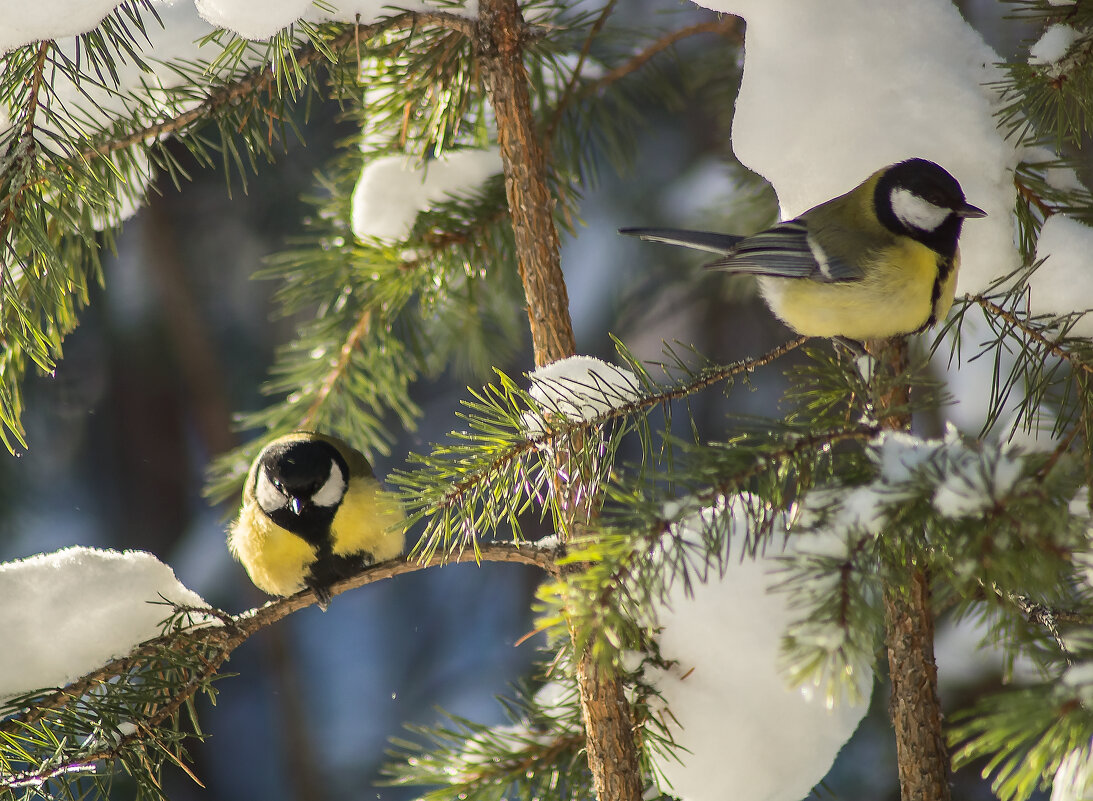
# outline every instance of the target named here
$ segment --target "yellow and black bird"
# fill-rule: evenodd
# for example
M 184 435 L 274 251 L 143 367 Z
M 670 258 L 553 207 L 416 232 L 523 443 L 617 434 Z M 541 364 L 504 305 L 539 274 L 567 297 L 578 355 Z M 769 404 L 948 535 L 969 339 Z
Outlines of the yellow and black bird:
M 987 216 L 984 211 L 966 202 L 960 183 L 938 164 L 922 159 L 910 159 L 883 168 L 847 193 L 816 206 L 795 218 L 749 236 L 660 228 L 624 228 L 619 233 L 719 254 L 707 268 L 757 275 L 761 293 L 776 316 L 801 335 L 863 341 L 921 332 L 945 317 L 952 305 L 959 263 L 958 243 L 964 219 Z
M 363 454 L 338 439 L 310 431 L 298 431 L 277 438 L 262 449 L 250 469 L 243 492 L 241 510 L 231 529 L 228 540 L 230 552 L 242 563 L 255 586 L 272 595 L 288 596 L 307 587 L 315 591 L 324 610 L 330 600 L 329 585 L 369 565 L 401 555 L 404 542 L 403 513 L 396 499 L 381 488 Z

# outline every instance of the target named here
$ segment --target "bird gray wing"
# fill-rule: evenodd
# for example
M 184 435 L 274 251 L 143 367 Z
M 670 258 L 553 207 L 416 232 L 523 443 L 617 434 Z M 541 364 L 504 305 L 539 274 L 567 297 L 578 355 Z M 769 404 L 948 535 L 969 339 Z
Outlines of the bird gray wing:
M 841 282 L 859 280 L 862 276 L 862 269 L 855 264 L 842 260 L 823 249 L 810 237 L 807 225 L 802 220 L 790 220 L 741 240 L 721 258 L 707 264 L 706 268 L 746 274 L 809 279 L 822 282 Z

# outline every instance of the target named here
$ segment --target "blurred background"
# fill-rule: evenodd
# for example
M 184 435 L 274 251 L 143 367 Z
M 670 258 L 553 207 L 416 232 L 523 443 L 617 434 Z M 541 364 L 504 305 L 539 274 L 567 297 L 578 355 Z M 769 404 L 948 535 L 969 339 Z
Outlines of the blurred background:
M 277 345 L 291 338 L 297 320 L 271 319 L 273 283 L 250 278 L 297 231 L 309 209 L 297 199 L 315 188 L 315 174 L 352 130 L 339 123 L 334 107 L 298 121 L 307 142 L 291 141 L 279 162 L 227 190 L 224 174 L 194 167 L 194 181 L 178 191 L 165 180 L 119 237 L 117 255 L 105 259 L 106 291 L 97 290 L 55 374 L 28 381 L 25 420 L 30 449 L 19 456 L 0 455 L 0 559 L 13 559 L 74 544 L 148 550 L 173 567 L 182 582 L 218 607 L 234 612 L 265 602 L 225 548 L 225 527 L 235 508 L 210 506 L 201 494 L 206 464 L 238 442 L 231 414 L 263 405 L 259 391 Z M 533 626 L 529 605 L 540 575 L 528 567 L 486 564 L 418 572 L 340 595 L 325 614 L 311 607 L 256 636 L 233 655 L 215 707 L 201 699 L 203 728 L 211 737 L 190 747 L 204 790 L 168 768 L 171 798 L 284 800 L 407 799 L 414 792 L 373 785 L 390 737 L 404 735 L 404 723 L 436 721 L 439 708 L 488 724 L 504 720 L 495 696 L 530 671 L 539 641 L 518 642 Z M 728 120 L 712 115 L 706 86 L 682 109 L 649 108 L 634 169 L 621 177 L 604 167 L 602 184 L 586 188 L 582 228 L 564 243 L 563 256 L 579 352 L 613 360 L 612 332 L 643 359 L 659 359 L 663 341 L 684 343 L 721 362 L 760 353 L 787 338 L 787 331 L 770 316 L 748 282 L 702 273 L 694 255 L 619 238 L 618 226 L 651 224 L 722 228 L 731 212 L 736 227 L 750 230 L 772 219 L 777 209 L 770 189 L 730 161 Z M 873 712 L 844 751 L 819 796 L 882 801 L 899 797 L 884 689 L 878 685 Z M 389 458 L 376 460 L 378 476 L 404 465 L 407 451 L 423 451 L 459 425 L 454 413 L 474 377 L 453 374 L 415 388 L 424 415 L 417 431 L 401 435 Z M 705 392 L 691 408 L 703 429 L 716 432 L 727 411 L 770 414 L 785 390 L 779 366 L 728 398 L 718 391 Z M 999 680 L 964 635 L 943 633 L 939 648 L 947 707 Z M 999 18 L 1006 8 L 993 0 L 959 3 L 966 17 L 1006 59 L 1028 33 Z M 688 3 L 665 15 L 665 0 L 626 0 L 634 27 L 677 28 L 712 16 Z M 680 43 L 685 56 L 720 59 L 724 94 L 738 78 L 739 65 L 720 39 L 699 36 Z M 974 774 L 959 777 L 955 798 L 990 798 Z M 515 376 L 534 366 L 526 343 L 517 360 L 495 366 Z

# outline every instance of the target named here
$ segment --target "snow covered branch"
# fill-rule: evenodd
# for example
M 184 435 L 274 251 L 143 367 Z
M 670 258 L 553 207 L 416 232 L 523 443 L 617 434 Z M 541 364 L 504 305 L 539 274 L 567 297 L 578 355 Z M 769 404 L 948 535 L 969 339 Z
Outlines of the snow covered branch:
M 129 765 L 133 754 L 146 754 L 149 767 L 166 756 L 186 771 L 182 733 L 177 726 L 177 716 L 198 692 L 207 692 L 230 654 L 256 632 L 317 601 L 311 590 L 234 615 L 210 608 L 176 604 L 162 635 L 136 645 L 125 654 L 56 690 L 24 692 L 7 701 L 8 714 L 0 722 L 0 735 L 22 743 L 22 761 L 3 755 L 5 768 L 0 771 L 0 788 L 13 789 L 41 785 L 52 779 L 81 774 L 95 775 L 98 764 L 122 759 Z M 426 561 L 393 560 L 370 567 L 332 587 L 333 594 L 407 573 L 455 563 L 493 561 L 531 565 L 557 574 L 553 550 L 488 542 L 473 550 L 436 556 Z M 73 739 L 72 743 L 54 750 L 48 743 L 66 732 L 80 732 L 90 718 L 101 732 Z M 22 563 L 14 563 L 5 579 L 15 581 Z M 64 649 L 46 646 L 42 649 L 63 657 Z M 126 564 L 125 555 L 114 557 L 114 563 Z M 84 563 L 72 561 L 84 573 L 88 568 Z M 33 559 L 26 567 L 39 571 Z M 38 632 L 38 637 L 48 637 L 50 632 Z
M 492 510 L 484 519 L 495 522 L 512 517 L 512 511 L 521 507 L 525 494 L 535 494 L 538 484 L 519 463 L 527 456 L 541 451 L 551 453 L 574 442 L 595 443 L 594 433 L 609 423 L 639 416 L 653 409 L 690 396 L 728 379 L 747 375 L 804 345 L 808 338 L 798 337 L 770 350 L 766 354 L 725 365 L 710 365 L 691 373 L 669 387 L 657 387 L 647 380 L 633 391 L 622 395 L 604 382 L 619 369 L 603 363 L 600 376 L 592 368 L 591 377 L 555 383 L 553 391 L 559 399 L 554 406 L 519 390 L 505 377 L 499 387 L 487 387 L 478 397 L 477 414 L 468 418 L 471 429 L 482 434 L 457 433 L 458 439 L 470 440 L 470 444 L 435 450 L 431 457 L 415 456 L 423 467 L 391 476 L 404 491 L 404 500 L 416 517 L 431 521 L 415 550 L 425 555 L 449 547 L 457 530 L 467 545 L 483 534 L 472 515 L 476 504 L 490 497 L 509 511 Z M 498 431 L 506 431 L 508 441 L 498 444 Z M 573 405 L 573 396 L 583 405 L 583 412 Z
M 223 107 L 243 102 L 246 98 L 275 89 L 280 92 L 280 83 L 290 77 L 263 64 L 211 92 L 201 103 L 178 115 L 130 132 L 122 137 L 107 140 L 85 149 L 77 155 L 81 160 L 108 154 L 179 133 L 196 124 L 201 124 Z M 319 45 L 311 41 L 296 49 L 289 60 L 297 69 L 305 69 L 344 53 L 352 46 L 358 53 L 361 40 L 368 39 L 388 30 L 433 26 L 447 28 L 470 36 L 473 22 L 466 17 L 440 11 L 431 12 L 407 11 L 390 18 L 363 25 L 346 26 L 343 32 Z

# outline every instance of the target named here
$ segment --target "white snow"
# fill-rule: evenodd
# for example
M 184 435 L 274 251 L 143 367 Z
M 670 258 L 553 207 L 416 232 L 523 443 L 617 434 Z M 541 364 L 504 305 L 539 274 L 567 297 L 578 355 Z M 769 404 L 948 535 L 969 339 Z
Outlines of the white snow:
M 1022 474 L 1024 449 L 1012 443 L 967 443 L 951 424 L 943 439 L 924 439 L 905 432 L 885 431 L 873 439 L 868 448 L 869 455 L 878 471 L 873 481 L 850 489 L 813 490 L 804 501 L 799 512 L 799 522 L 805 528 L 826 532 L 840 541 L 859 535 L 875 536 L 882 531 L 891 511 L 920 493 L 928 493 L 935 511 L 940 515 L 952 518 L 966 518 L 985 513 L 1012 492 Z
M 402 241 L 408 236 L 419 212 L 429 209 L 433 204 L 477 188 L 489 177 L 502 171 L 499 149 L 493 147 L 482 149 L 468 149 L 452 151 L 422 166 L 411 157 L 396 155 L 377 157 L 366 162 L 353 194 L 352 207 L 352 230 L 360 239 L 375 239 L 390 243 Z
M 596 358 L 587 356 L 572 356 L 541 367 L 528 374 L 531 383 L 529 394 L 544 412 L 562 415 L 567 418 L 588 421 L 612 409 L 626 405 L 640 396 L 640 385 L 634 373 Z M 533 431 L 542 430 L 538 414 L 528 413 L 524 417 L 526 427 Z
M 212 26 L 228 29 L 247 39 L 264 40 L 302 19 L 312 22 L 360 22 L 365 24 L 405 11 L 442 11 L 472 16 L 477 13 L 477 0 L 468 0 L 462 7 L 424 0 L 325 0 L 320 4 L 307 0 L 154 0 L 155 5 L 187 7 L 191 14 L 196 10 Z M 76 36 L 94 29 L 122 0 L 42 0 L 30 3 L 19 0 L 0 0 L 0 53 L 38 41 Z
M 0 54 L 17 47 L 44 39 L 54 39 L 77 35 L 88 31 L 97 26 L 107 14 L 120 4 L 121 0 L 43 0 L 34 3 L 22 0 L 0 0 Z
M 1042 227 L 1035 255 L 1037 261 L 1046 260 L 1029 278 L 1029 305 L 1032 313 L 1060 315 L 1073 311 L 1093 310 L 1093 281 L 1089 280 L 1089 254 L 1093 252 L 1093 228 L 1063 214 L 1055 214 L 1047 219 Z M 1086 315 L 1073 326 L 1070 333 L 1087 337 L 1093 336 L 1093 315 Z
M 1030 47 L 1028 62 L 1033 65 L 1047 65 L 1049 74 L 1054 74 L 1053 68 L 1064 58 L 1071 47 L 1078 38 L 1079 32 L 1074 28 L 1068 25 L 1059 23 L 1047 27 L 1037 42 Z
M 911 480 L 916 472 L 935 455 L 942 445 L 940 440 L 926 440 L 906 432 L 896 431 L 883 431 L 873 442 L 871 448 L 871 457 L 879 469 L 881 479 L 885 484 L 894 485 L 905 483 Z
M 1093 795 L 1093 742 L 1083 747 L 1069 752 L 1063 759 L 1053 779 L 1050 801 L 1088 801 Z
M 308 0 L 265 0 L 259 3 L 252 0 L 194 0 L 200 16 L 215 27 L 232 30 L 244 38 L 255 40 L 267 39 L 288 25 L 304 16 L 312 2 Z
M 979 515 L 1002 501 L 1012 489 L 1021 475 L 1023 464 L 1016 447 L 1005 445 L 998 448 L 987 446 L 980 450 L 975 450 L 963 445 L 955 434 L 955 429 L 951 429 L 943 451 L 944 457 L 940 465 L 941 474 L 936 480 L 936 489 L 932 500 L 935 510 L 941 515 L 952 518 L 964 518 Z
M 732 796 L 734 801 L 800 801 L 822 778 L 866 711 L 867 701 L 855 704 L 845 700 L 829 708 L 825 698 L 810 686 L 790 688 L 781 671 L 781 638 L 794 617 L 785 596 L 771 591 L 780 578 L 774 574 L 779 547 L 768 547 L 766 555 L 753 559 L 743 554 L 744 506 L 755 501 L 743 495 L 730 502 L 731 510 L 721 507 L 696 512 L 678 525 L 676 533 L 699 543 L 701 527 L 715 523 L 733 527 L 734 534 L 723 578 L 713 569 L 706 583 L 693 583 L 693 595 L 688 598 L 682 581 L 674 582 L 667 604 L 656 610 L 662 629 L 658 639 L 663 658 L 678 662 L 669 671 L 648 670 L 645 678 L 660 690 L 671 714 L 662 715 L 678 745 L 677 760 L 657 758 L 657 765 L 671 785 L 671 793 L 689 801 L 708 801 Z M 866 700 L 872 684 L 872 675 L 857 676 Z
M 8 611 L 0 625 L 0 640 L 9 646 L 0 650 L 0 698 L 51 687 L 62 686 L 129 652 L 136 645 L 161 633 L 161 622 L 171 615 L 171 608 L 163 603 L 163 598 L 185 606 L 206 607 L 204 600 L 177 581 L 171 568 L 147 552 L 103 550 L 89 547 L 74 547 L 0 564 L 0 607 Z
M 959 292 L 974 291 L 1019 265 L 1012 218 L 1015 191 L 1011 175 L 1020 155 L 995 127 L 996 100 L 985 83 L 1003 77 L 993 64 L 1001 60 L 963 20 L 949 0 L 715 0 L 700 0 L 700 5 L 745 17 L 747 23 L 743 79 L 736 107 L 732 135 L 733 149 L 739 160 L 774 184 L 784 217 L 792 217 L 818 203 L 847 191 L 881 167 L 913 156 L 937 161 L 960 181 L 970 202 L 988 211 L 987 219 L 967 221 L 964 228 Z
M 197 101 L 169 98 L 167 90 L 184 84 L 181 74 L 167 66 L 168 62 L 211 61 L 222 49 L 216 44 L 199 45 L 197 40 L 213 32 L 214 28 L 200 18 L 191 0 L 152 0 L 152 7 L 162 20 L 162 26 L 150 13 L 142 12 L 147 40 L 139 34 L 133 46 L 142 53 L 143 67 L 128 60 L 117 60 L 117 85 L 107 78 L 104 86 L 88 80 L 77 86 L 61 73 L 55 74 L 50 82 L 52 95 L 51 105 L 62 108 L 86 131 L 95 131 L 107 126 L 116 119 L 128 119 L 136 95 L 145 106 L 143 113 L 170 116 L 184 111 Z M 78 49 L 78 40 L 74 38 L 59 38 L 56 44 L 60 54 L 74 62 Z M 60 5 L 54 1 L 44 5 Z M 5 24 L 0 21 L 0 32 Z

